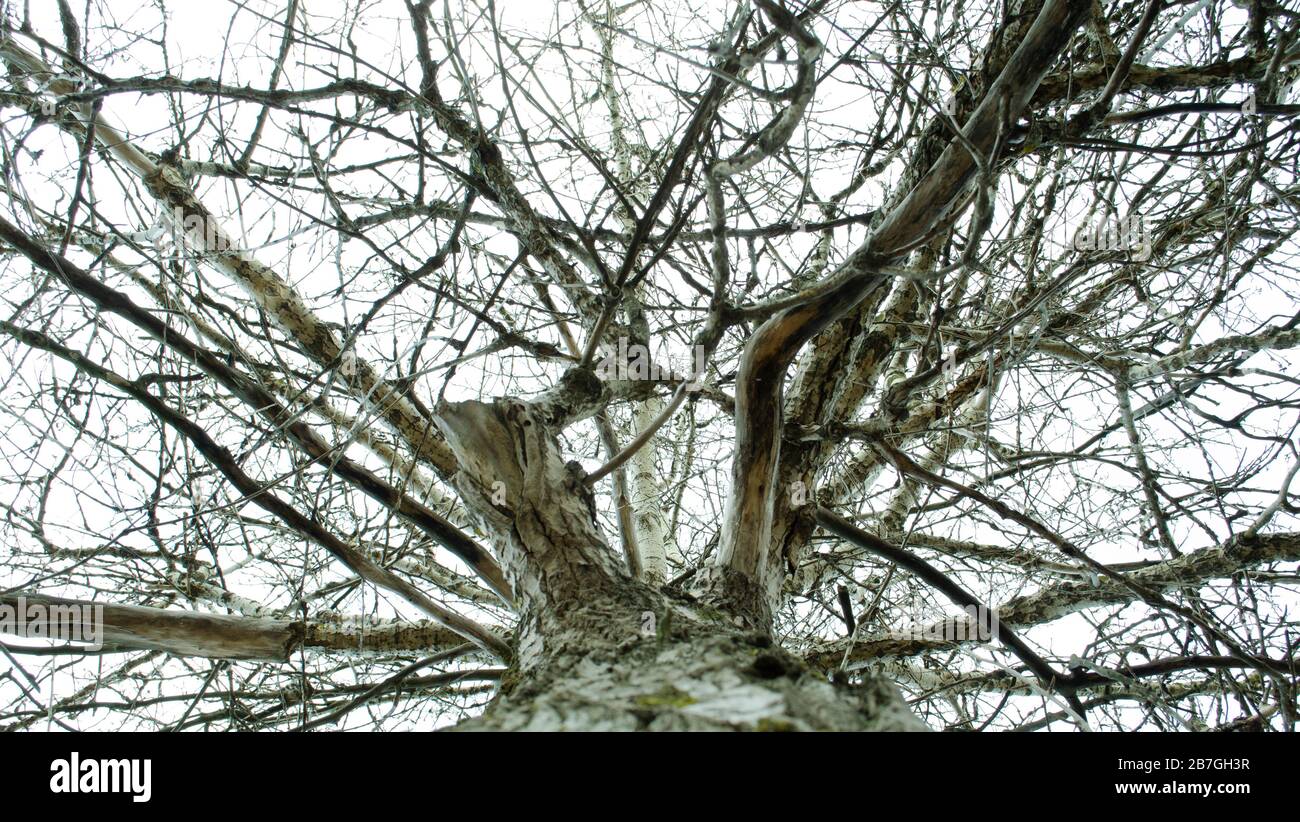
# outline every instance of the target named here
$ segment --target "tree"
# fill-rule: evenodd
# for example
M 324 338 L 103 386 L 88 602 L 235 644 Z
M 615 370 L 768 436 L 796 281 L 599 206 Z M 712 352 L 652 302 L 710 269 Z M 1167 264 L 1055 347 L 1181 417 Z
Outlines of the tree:
M 1300 16 L 1271 0 L 947 3 L 762 0 L 691 5 L 579 0 L 542 10 L 508 2 L 177 5 L 62 1 L 5 8 L 3 281 L 5 579 L 0 626 L 54 643 L 5 643 L 4 726 L 168 728 L 456 727 L 506 729 L 1295 728 L 1296 562 L 1297 385 L 1284 352 L 1300 344 L 1295 281 Z

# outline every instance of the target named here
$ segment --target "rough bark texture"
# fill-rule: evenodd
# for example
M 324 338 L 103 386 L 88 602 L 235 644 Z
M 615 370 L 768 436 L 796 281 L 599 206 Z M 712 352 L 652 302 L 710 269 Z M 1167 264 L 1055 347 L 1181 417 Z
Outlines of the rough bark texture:
M 455 481 L 471 511 L 491 535 L 520 610 L 515 659 L 497 697 L 484 716 L 459 726 L 464 729 L 591 730 L 743 729 L 748 730 L 922 730 L 893 684 L 868 678 L 863 686 L 835 685 L 774 644 L 765 625 L 756 630 L 745 613 L 716 611 L 681 593 L 663 590 L 631 577 L 601 535 L 580 466 L 562 461 L 553 429 L 579 404 L 586 384 L 576 377 L 548 396 L 533 402 L 512 399 L 444 404 L 439 410 L 441 428 L 462 467 Z
M 661 608 L 653 635 L 639 634 L 645 591 L 637 591 L 621 604 L 609 599 L 599 607 L 581 606 L 567 610 L 562 619 L 563 632 L 536 667 L 526 673 L 512 671 L 503 681 L 499 695 L 483 716 L 460 725 L 463 730 L 754 730 L 902 731 L 924 730 L 892 683 L 869 676 L 857 687 L 832 683 L 771 642 L 767 635 L 741 632 L 704 615 L 697 606 L 664 596 L 650 598 Z

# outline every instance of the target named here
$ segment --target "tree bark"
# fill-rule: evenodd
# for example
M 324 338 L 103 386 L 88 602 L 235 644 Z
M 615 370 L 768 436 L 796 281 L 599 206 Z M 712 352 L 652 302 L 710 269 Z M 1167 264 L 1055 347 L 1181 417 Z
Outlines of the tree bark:
M 599 383 L 574 370 L 553 392 L 531 402 L 508 397 L 491 402 L 445 403 L 438 408 L 439 424 L 461 467 L 455 481 L 470 511 L 490 533 L 520 611 L 514 659 L 494 702 L 481 717 L 462 724 L 461 729 L 506 730 L 923 730 L 892 683 L 868 677 L 861 686 L 833 683 L 775 644 L 766 625 L 757 630 L 742 614 L 718 610 L 671 588 L 662 588 L 633 577 L 600 533 L 583 471 L 576 462 L 563 463 L 555 431 L 597 398 Z
M 58 639 L 74 619 L 85 628 L 83 635 L 90 639 L 90 620 L 100 620 L 97 629 L 103 652 L 158 650 L 176 656 L 234 660 L 287 661 L 300 647 L 308 651 L 345 651 L 352 654 L 445 650 L 464 644 L 463 638 L 432 621 L 372 624 L 317 617 L 307 621 L 265 617 L 248 617 L 59 598 L 28 591 L 0 595 L 0 606 L 18 611 L 40 605 L 44 610 L 41 619 L 25 621 L 26 632 L 11 631 L 9 623 L 0 624 L 0 628 L 18 635 Z
M 852 686 L 828 680 L 773 643 L 769 636 L 737 630 L 693 602 L 667 594 L 650 598 L 658 610 L 653 634 L 638 634 L 639 609 L 646 607 L 643 590 L 630 593 L 620 608 L 611 598 L 600 608 L 575 607 L 555 619 L 580 643 L 549 650 L 538 664 L 525 672 L 515 667 L 504 676 L 497 697 L 482 716 L 457 726 L 459 730 L 742 730 L 909 731 L 926 730 L 891 682 L 867 674 L 862 684 Z

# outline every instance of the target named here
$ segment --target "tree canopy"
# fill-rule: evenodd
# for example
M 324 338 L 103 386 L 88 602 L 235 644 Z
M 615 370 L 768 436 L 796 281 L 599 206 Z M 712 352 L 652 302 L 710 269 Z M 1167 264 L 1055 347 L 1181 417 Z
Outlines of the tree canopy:
M 1300 14 L 1273 0 L 1001 0 L 743 0 L 732 2 L 337 1 L 5 3 L 0 92 L 0 358 L 1 605 L 103 603 L 103 648 L 4 637 L 0 728 L 433 728 L 481 712 L 514 654 L 513 575 L 463 494 L 492 495 L 494 479 L 468 470 L 442 409 L 500 397 L 557 398 L 561 449 L 617 564 L 674 591 L 736 595 L 744 615 L 824 676 L 850 682 L 869 670 L 893 679 L 926 725 L 960 730 L 1294 728 L 1300 533 L 1290 487 L 1300 465 L 1296 222 L 1300 221 Z

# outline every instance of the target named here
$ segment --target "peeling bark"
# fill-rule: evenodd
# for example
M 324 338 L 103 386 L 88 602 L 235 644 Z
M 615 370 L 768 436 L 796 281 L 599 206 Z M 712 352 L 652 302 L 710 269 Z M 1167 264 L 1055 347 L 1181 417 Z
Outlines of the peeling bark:
M 501 692 L 483 717 L 459 726 L 465 729 L 584 730 L 641 729 L 901 730 L 922 728 L 891 683 L 869 677 L 861 688 L 832 684 L 774 645 L 765 632 L 683 595 L 659 589 L 629 575 L 600 532 L 580 466 L 563 462 L 555 435 L 557 417 L 553 409 L 582 403 L 563 394 L 529 402 L 511 398 L 443 404 L 438 410 L 440 425 L 462 468 L 454 480 L 469 509 L 489 532 L 521 608 L 514 665 L 503 681 Z M 569 394 L 582 390 L 582 380 L 572 380 Z

